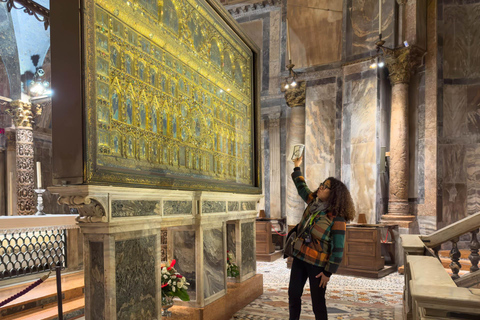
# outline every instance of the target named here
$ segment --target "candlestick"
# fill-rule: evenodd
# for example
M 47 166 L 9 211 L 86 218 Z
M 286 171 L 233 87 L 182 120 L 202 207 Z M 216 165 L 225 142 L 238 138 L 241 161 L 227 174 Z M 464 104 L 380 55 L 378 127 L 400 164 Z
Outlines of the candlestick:
M 378 25 L 379 31 L 379 36 L 381 39 L 382 29 L 382 0 L 379 0 L 379 27 Z
M 47 190 L 43 189 L 37 189 L 33 190 L 37 193 L 37 212 L 34 214 L 38 216 L 42 215 L 46 215 L 45 211 L 44 213 L 43 211 L 44 207 L 43 202 L 43 193 Z M 38 162 L 37 163 L 38 165 Z
M 290 35 L 288 23 L 288 17 L 286 20 L 287 36 L 287 44 L 288 58 L 290 62 L 291 60 L 291 56 L 290 39 Z
M 41 172 L 41 164 L 40 162 L 36 162 L 36 168 L 37 184 L 37 189 L 42 189 Z

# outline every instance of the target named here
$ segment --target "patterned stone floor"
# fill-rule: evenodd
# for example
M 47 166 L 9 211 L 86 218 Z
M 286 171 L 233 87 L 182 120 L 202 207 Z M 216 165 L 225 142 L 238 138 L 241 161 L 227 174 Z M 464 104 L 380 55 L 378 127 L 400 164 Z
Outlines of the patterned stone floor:
M 402 320 L 402 296 L 404 280 L 402 275 L 395 273 L 380 279 L 370 279 L 336 275 L 332 276 L 327 291 L 327 304 L 329 319 L 360 320 L 373 320 L 382 319 Z M 266 320 L 288 319 L 288 283 L 291 270 L 286 268 L 286 260 L 279 259 L 271 263 L 263 262 L 257 262 L 257 272 L 264 274 L 264 294 L 234 315 L 233 320 L 247 319 Z M 301 319 L 315 319 L 311 306 L 308 281 L 303 296 L 302 315 Z

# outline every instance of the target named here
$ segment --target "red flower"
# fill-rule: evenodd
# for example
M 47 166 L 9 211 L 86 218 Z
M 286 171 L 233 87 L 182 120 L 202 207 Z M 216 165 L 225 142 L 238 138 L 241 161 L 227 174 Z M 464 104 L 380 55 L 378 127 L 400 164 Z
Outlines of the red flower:
M 163 284 L 165 285 L 161 285 L 161 288 L 163 288 L 169 285 L 168 284 L 168 283 Z
M 176 262 L 176 261 L 174 258 L 171 263 L 171 265 L 166 269 L 169 271 L 172 269 Z
M 178 274 L 175 276 L 178 278 L 182 278 L 182 275 Z

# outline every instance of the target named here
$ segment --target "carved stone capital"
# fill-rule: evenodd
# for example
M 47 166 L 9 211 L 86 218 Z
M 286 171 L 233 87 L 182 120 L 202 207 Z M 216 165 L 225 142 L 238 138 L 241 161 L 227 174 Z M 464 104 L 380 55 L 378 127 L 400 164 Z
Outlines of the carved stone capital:
M 77 222 L 82 223 L 90 223 L 107 222 L 106 211 L 104 205 L 99 201 L 88 196 L 62 196 L 57 200 L 58 204 L 63 205 L 68 205 L 74 211 L 78 212 L 79 215 L 76 219 Z
M 40 105 L 36 104 L 32 104 L 32 103 L 19 100 L 11 101 L 9 105 L 6 109 L 6 113 L 12 117 L 13 122 L 16 127 L 22 127 L 31 128 L 33 127 L 34 119 L 37 116 L 41 115 L 42 109 Z
M 297 86 L 295 87 L 291 87 L 287 89 L 283 89 L 285 88 L 285 83 L 281 83 L 282 92 L 286 93 L 285 94 L 285 99 L 288 106 L 294 108 L 292 107 L 299 106 L 303 106 L 305 105 L 306 95 L 306 81 L 300 81 L 302 82 L 297 82 Z
M 409 47 L 403 47 L 391 50 L 383 47 L 380 48 L 384 51 L 385 61 L 390 74 L 389 76 L 392 84 L 393 85 L 401 83 L 409 83 L 411 75 L 415 70 L 415 68 L 419 65 L 422 52 L 422 50 L 414 46 Z

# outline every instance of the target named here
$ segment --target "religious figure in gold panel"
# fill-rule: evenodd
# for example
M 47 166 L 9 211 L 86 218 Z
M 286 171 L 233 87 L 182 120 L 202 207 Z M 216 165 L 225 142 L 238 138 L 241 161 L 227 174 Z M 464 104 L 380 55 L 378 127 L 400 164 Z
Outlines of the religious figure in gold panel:
M 98 141 L 88 145 L 96 150 L 88 150 L 92 160 L 87 163 L 87 180 L 103 179 L 95 176 L 94 168 L 125 169 L 227 181 L 250 186 L 254 184 L 253 169 L 254 144 L 253 137 L 253 93 L 252 77 L 253 55 L 251 50 L 215 13 L 210 6 L 202 1 L 184 0 L 95 0 L 92 8 L 94 29 L 94 40 L 87 38 L 87 63 L 95 60 L 94 74 L 96 103 L 89 117 L 96 123 L 95 134 L 91 131 L 88 135 Z M 149 179 L 118 175 L 117 182 L 144 184 Z M 112 174 L 107 180 L 116 178 Z

